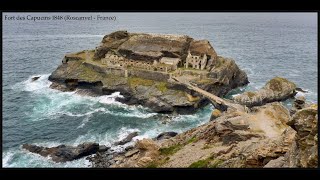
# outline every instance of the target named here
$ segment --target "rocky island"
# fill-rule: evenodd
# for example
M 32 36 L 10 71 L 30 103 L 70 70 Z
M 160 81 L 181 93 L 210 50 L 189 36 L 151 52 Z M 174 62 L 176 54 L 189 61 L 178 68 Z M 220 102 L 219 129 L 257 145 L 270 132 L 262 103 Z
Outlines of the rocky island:
M 246 73 L 238 68 L 234 60 L 219 56 L 207 40 L 195 40 L 189 36 L 130 33 L 126 31 L 118 31 L 105 36 L 100 45 L 94 50 L 86 50 L 76 53 L 65 55 L 61 65 L 53 72 L 49 78 L 52 83 L 50 87 L 64 91 L 71 91 L 86 92 L 91 95 L 100 95 L 120 92 L 124 97 L 117 100 L 127 104 L 140 104 L 160 113 L 192 113 L 211 102 L 215 107 L 210 118 L 207 123 L 179 134 L 175 132 L 164 132 L 153 138 L 139 140 L 117 152 L 108 147 L 93 142 L 81 144 L 75 147 L 63 145 L 48 148 L 24 143 L 23 148 L 46 157 L 51 156 L 53 161 L 58 162 L 69 161 L 87 156 L 93 167 L 107 168 L 112 167 L 147 167 L 151 168 L 172 167 L 211 168 L 231 168 L 312 167 L 318 167 L 318 124 L 317 105 L 306 102 L 304 98 L 296 95 L 298 91 L 302 91 L 293 82 L 281 77 L 275 77 L 270 80 L 259 90 L 254 92 L 248 91 L 229 99 L 223 97 L 231 90 L 249 83 Z M 114 142 L 113 146 L 123 146 L 132 141 L 138 133 L 134 132 L 118 142 Z M 280 102 L 290 98 L 294 99 L 293 106 L 290 110 Z
M 147 107 L 156 112 L 167 113 L 191 113 L 209 103 L 209 101 L 198 93 L 189 89 L 173 80 L 173 77 L 177 77 L 217 96 L 223 96 L 231 90 L 249 83 L 246 73 L 238 68 L 234 60 L 218 56 L 214 49 L 207 40 L 197 40 L 185 35 L 170 35 L 135 33 L 129 33 L 126 31 L 117 31 L 103 37 L 100 45 L 93 50 L 86 50 L 76 53 L 65 55 L 61 65 L 50 75 L 49 80 L 53 82 L 50 87 L 64 91 L 73 91 L 77 89 L 88 89 L 94 95 L 110 94 L 114 92 L 120 92 L 124 97 L 117 100 L 127 104 L 140 104 Z

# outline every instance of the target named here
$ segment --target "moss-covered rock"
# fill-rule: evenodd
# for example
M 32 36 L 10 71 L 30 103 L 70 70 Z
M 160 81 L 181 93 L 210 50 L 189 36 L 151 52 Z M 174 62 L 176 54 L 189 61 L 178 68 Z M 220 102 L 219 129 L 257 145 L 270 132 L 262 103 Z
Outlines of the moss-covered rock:
M 265 86 L 259 90 L 254 92 L 248 91 L 250 92 L 245 92 L 233 98 L 233 100 L 241 104 L 248 106 L 248 107 L 259 106 L 263 105 L 267 103 L 278 101 L 282 101 L 295 96 L 297 92 L 296 91 L 296 85 L 292 82 L 284 78 L 280 77 L 275 77 L 267 82 Z

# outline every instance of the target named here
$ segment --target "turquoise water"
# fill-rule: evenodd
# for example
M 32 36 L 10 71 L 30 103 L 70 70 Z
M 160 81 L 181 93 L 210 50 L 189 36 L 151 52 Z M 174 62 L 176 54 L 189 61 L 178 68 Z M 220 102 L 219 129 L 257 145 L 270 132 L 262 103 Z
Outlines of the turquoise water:
M 192 13 L 188 14 L 174 13 L 169 14 L 161 13 L 148 14 L 144 13 L 106 13 L 105 15 L 117 16 L 117 20 L 113 22 L 107 21 L 86 21 L 80 22 L 46 21 L 37 22 L 21 21 L 3 21 L 3 148 L 3 167 L 86 167 L 90 164 L 84 158 L 79 160 L 66 163 L 54 163 L 48 159 L 22 150 L 20 146 L 24 143 L 32 143 L 49 146 L 57 145 L 62 143 L 73 144 L 89 141 L 93 141 L 108 145 L 134 131 L 139 131 L 139 136 L 134 139 L 153 137 L 164 131 L 174 131 L 181 132 L 209 121 L 212 106 L 208 106 L 193 115 L 179 115 L 173 116 L 171 121 L 163 123 L 163 116 L 152 112 L 148 109 L 140 106 L 128 106 L 115 101 L 115 97 L 122 97 L 118 92 L 108 96 L 94 97 L 87 97 L 78 95 L 73 92 L 60 92 L 49 88 L 50 83 L 47 79 L 50 74 L 59 65 L 64 54 L 85 49 L 94 49 L 99 43 L 104 35 L 114 31 L 126 29 L 130 32 L 140 32 L 186 34 L 197 39 L 208 39 L 219 55 L 234 58 L 241 69 L 245 70 L 248 75 L 250 83 L 247 87 L 243 87 L 233 91 L 231 95 L 245 91 L 257 89 L 263 86 L 267 80 L 275 76 L 282 76 L 294 82 L 300 87 L 310 92 L 303 94 L 308 101 L 317 102 L 317 14 L 305 13 L 272 13 L 239 13 Z M 31 83 L 31 76 L 42 75 L 39 80 Z M 46 15 L 41 12 L 36 15 Z M 291 105 L 288 100 L 286 104 Z

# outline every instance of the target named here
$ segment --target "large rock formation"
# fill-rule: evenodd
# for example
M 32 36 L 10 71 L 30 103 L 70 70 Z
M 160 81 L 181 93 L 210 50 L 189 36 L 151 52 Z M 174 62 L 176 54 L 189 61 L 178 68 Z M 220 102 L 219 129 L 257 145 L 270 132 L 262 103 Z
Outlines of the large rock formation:
M 268 163 L 265 167 L 288 167 L 311 168 L 318 168 L 318 118 L 317 105 L 313 105 L 302 109 L 295 113 L 291 119 L 288 123 L 297 132 L 289 151 L 285 155 L 278 158 Z
M 135 146 L 126 153 L 116 155 L 113 160 L 104 161 L 100 159 L 98 166 L 93 161 L 94 167 L 182 167 L 202 168 L 206 167 L 215 168 L 251 168 L 274 167 L 317 167 L 318 163 L 317 111 L 317 107 L 313 106 L 300 110 L 291 118 L 288 109 L 278 102 L 269 103 L 260 107 L 255 107 L 250 113 L 236 111 L 234 112 L 224 112 L 218 117 L 215 120 L 172 137 L 158 141 L 154 141 L 150 139 L 146 139 L 137 142 Z
M 47 156 L 51 157 L 54 162 L 63 162 L 70 161 L 84 157 L 95 153 L 99 151 L 99 144 L 95 143 L 83 143 L 75 147 L 73 146 L 60 145 L 55 147 L 46 147 L 29 144 L 23 144 L 22 148 L 34 153 L 40 154 L 42 156 L 47 157 Z M 108 149 L 102 146 L 100 146 L 102 152 L 102 149 Z
M 126 77 L 110 69 L 100 63 L 100 59 L 104 57 L 106 53 L 111 52 L 132 60 L 151 61 L 164 57 L 181 58 L 180 66 L 182 68 L 189 50 L 194 55 L 208 54 L 209 59 L 206 68 L 205 73 L 193 74 L 197 71 L 185 71 L 186 76 L 199 77 L 190 81 L 196 84 L 201 88 L 210 92 L 218 96 L 222 96 L 232 89 L 244 85 L 248 83 L 248 78 L 244 71 L 240 70 L 233 60 L 224 58 L 217 55 L 215 51 L 208 41 L 204 40 L 195 40 L 190 37 L 183 35 L 167 35 L 136 33 L 129 33 L 125 31 L 117 31 L 104 37 L 99 47 L 95 50 L 83 51 L 76 53 L 66 55 L 63 60 L 63 63 L 50 75 L 49 80 L 53 82 L 50 87 L 56 89 L 63 91 L 74 91 L 80 89 L 86 89 L 92 91 L 95 95 L 110 94 L 114 92 L 119 92 L 125 97 L 116 99 L 127 104 L 140 104 L 148 107 L 155 112 L 165 112 L 191 113 L 210 102 L 199 94 L 188 89 L 170 80 L 169 74 L 138 69 L 130 69 L 128 73 L 130 77 Z
M 296 133 L 291 127 L 287 125 L 290 119 L 289 111 L 279 102 L 268 104 L 263 106 L 250 113 L 240 112 L 225 112 L 218 118 L 203 125 L 170 138 L 159 141 L 154 141 L 146 139 L 136 144 L 131 151 L 130 156 L 120 155 L 117 156 L 117 162 L 109 166 L 112 167 L 262 167 L 272 160 L 284 155 L 290 148 Z
M 183 35 L 154 34 L 138 33 L 129 33 L 126 31 L 117 31 L 105 36 L 104 37 L 99 47 L 98 46 L 94 55 L 94 59 L 99 59 L 103 58 L 106 53 L 111 50 L 117 52 L 123 56 L 131 59 L 146 60 L 146 61 L 158 59 L 163 56 L 177 58 L 185 59 L 185 58 L 189 49 L 192 54 L 199 55 L 205 53 L 211 58 L 215 60 L 217 58 L 217 54 L 213 48 L 207 40 L 195 40 L 189 36 Z
M 279 101 L 285 100 L 296 95 L 296 85 L 288 80 L 280 77 L 275 77 L 266 83 L 266 85 L 261 89 L 255 92 L 246 92 L 237 96 L 234 97 L 234 101 L 238 102 L 240 104 L 248 106 L 246 107 L 260 106 L 270 102 Z
M 216 110 L 213 111 L 211 119 L 208 123 L 179 134 L 172 132 L 165 132 L 152 139 L 146 139 L 139 141 L 132 147 L 123 153 L 117 154 L 112 158 L 108 159 L 97 157 L 92 162 L 94 167 L 190 167 L 194 168 L 205 167 L 234 168 L 245 167 L 249 168 L 276 167 L 318 167 L 318 120 L 317 105 L 310 105 L 304 102 L 305 98 L 297 97 L 294 107 L 299 107 L 291 117 L 292 112 L 279 102 L 266 103 L 265 105 L 252 107 L 249 111 L 242 111 L 235 109 L 221 112 Z M 286 93 L 288 88 L 283 88 Z M 281 94 L 280 89 L 277 93 Z

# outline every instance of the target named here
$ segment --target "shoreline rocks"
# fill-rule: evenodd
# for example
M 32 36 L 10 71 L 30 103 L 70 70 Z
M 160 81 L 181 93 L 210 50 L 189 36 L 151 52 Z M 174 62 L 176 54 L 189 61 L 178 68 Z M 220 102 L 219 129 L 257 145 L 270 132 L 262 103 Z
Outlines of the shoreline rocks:
M 316 105 L 309 106 L 299 110 L 291 117 L 288 109 L 278 102 L 275 102 L 255 107 L 254 111 L 246 112 L 227 112 L 223 113 L 214 120 L 200 126 L 166 139 L 160 141 L 148 139 L 144 139 L 137 142 L 127 153 L 114 155 L 116 162 L 108 167 L 155 167 L 166 168 L 171 167 L 176 168 L 180 167 L 225 168 L 253 168 L 296 167 L 317 167 L 318 163 L 318 155 L 317 118 L 318 118 Z
M 119 145 L 123 145 L 131 141 L 134 137 L 138 136 L 138 132 L 133 132 L 129 134 L 123 139 L 114 143 L 115 146 Z
M 23 143 L 22 148 L 27 150 L 33 153 L 35 153 L 45 157 L 50 156 L 53 161 L 56 162 L 63 162 L 70 161 L 84 157 L 95 153 L 99 151 L 100 149 L 99 144 L 97 143 L 82 143 L 84 144 L 80 144 L 77 146 L 71 146 L 61 145 L 54 147 L 46 147 L 29 144 L 24 144 Z
M 162 132 L 164 133 L 160 133 L 155 139 L 155 140 L 159 140 L 168 139 L 172 137 L 174 137 L 179 133 L 173 132 Z
M 298 168 L 318 168 L 318 114 L 317 105 L 313 105 L 308 107 L 307 107 L 297 111 L 292 117 L 288 123 L 296 132 L 294 139 L 294 141 L 291 146 L 289 150 L 282 156 L 266 164 L 265 168 L 284 167 L 284 168 L 288 167 L 293 168 L 291 167 Z

